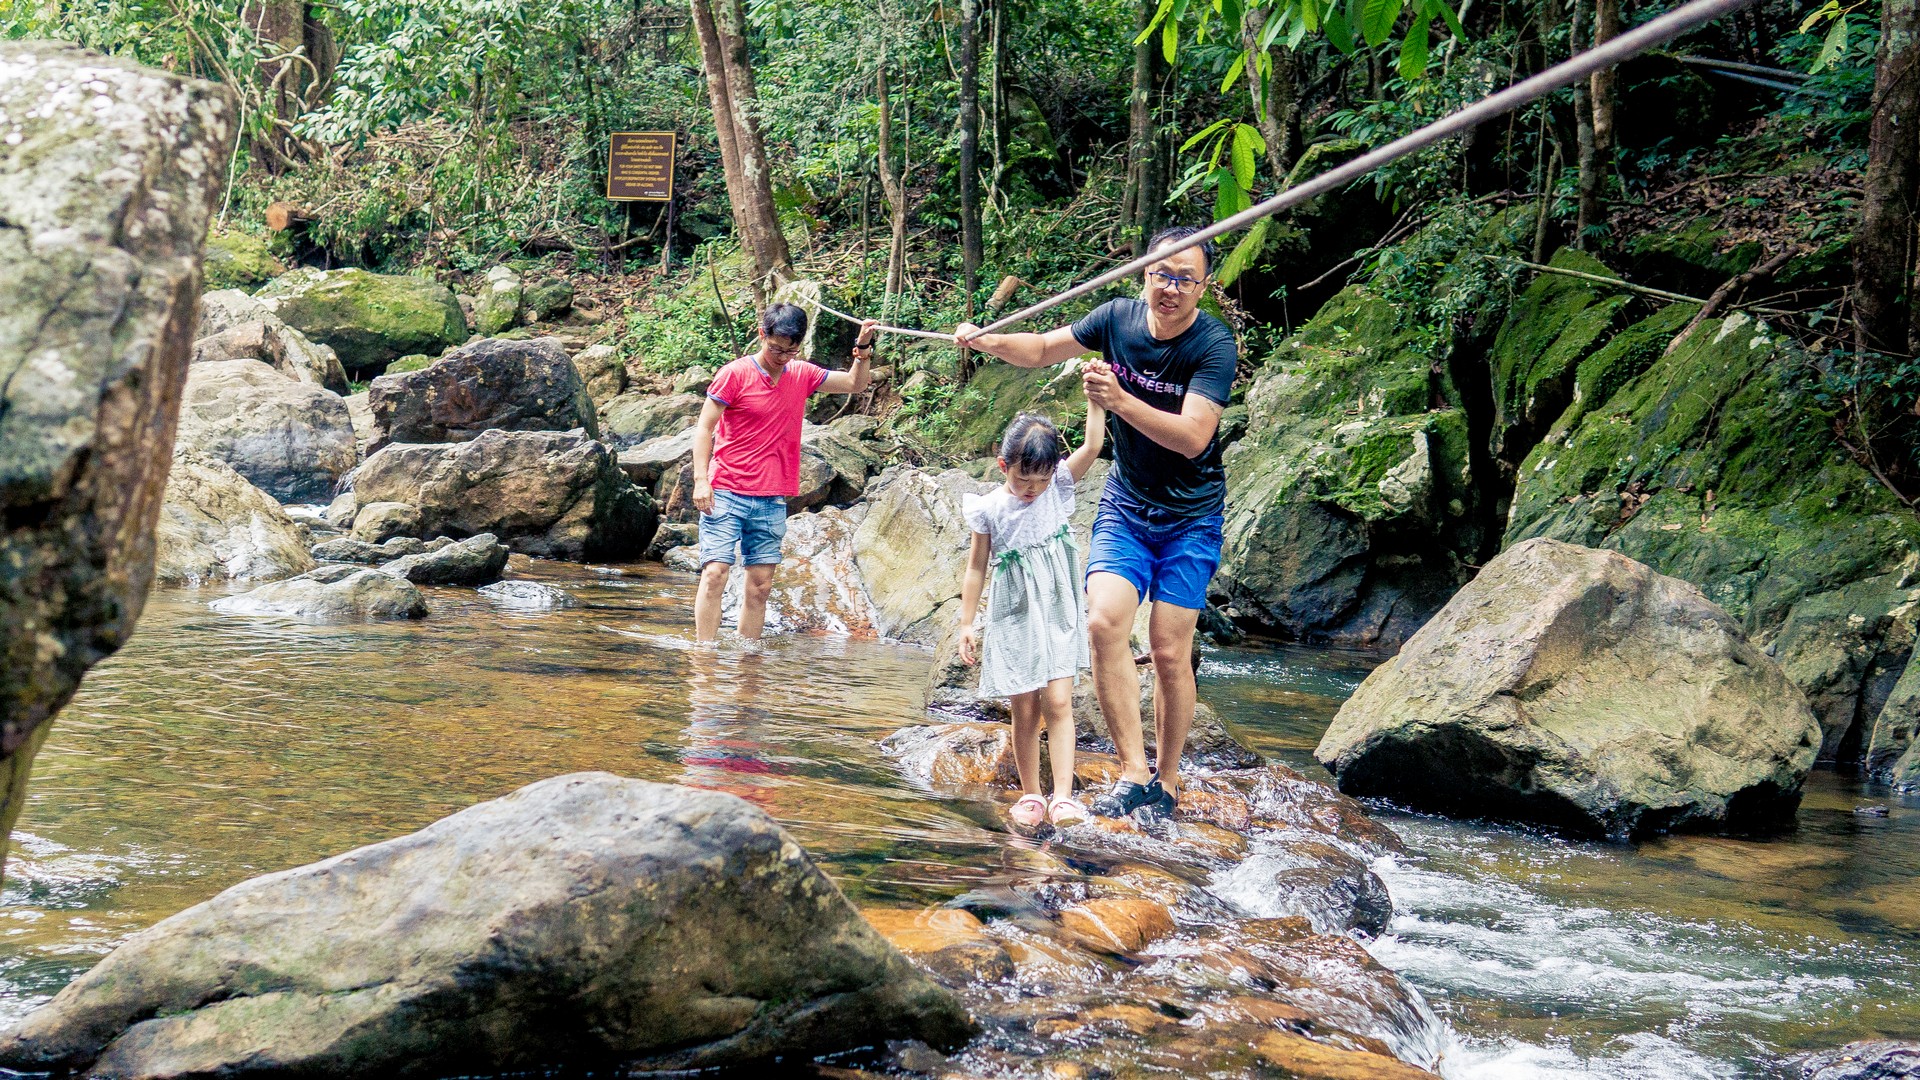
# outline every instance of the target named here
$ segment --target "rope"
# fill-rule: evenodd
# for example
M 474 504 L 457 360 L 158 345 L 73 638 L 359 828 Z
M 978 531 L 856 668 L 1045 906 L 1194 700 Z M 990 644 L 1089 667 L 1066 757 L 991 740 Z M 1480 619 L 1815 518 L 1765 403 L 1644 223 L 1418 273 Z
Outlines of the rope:
M 1383 146 L 1188 236 L 1150 252 L 1090 280 L 1006 316 L 982 328 L 980 334 L 995 333 L 1123 279 L 1136 276 L 1155 263 L 1362 178 L 1373 170 L 1475 127 L 1710 22 L 1752 4 L 1758 0 L 1695 0 L 1685 5 Z M 953 342 L 955 335 L 881 325 L 877 332 Z M 812 301 L 819 309 L 856 325 L 862 321 L 816 301 Z

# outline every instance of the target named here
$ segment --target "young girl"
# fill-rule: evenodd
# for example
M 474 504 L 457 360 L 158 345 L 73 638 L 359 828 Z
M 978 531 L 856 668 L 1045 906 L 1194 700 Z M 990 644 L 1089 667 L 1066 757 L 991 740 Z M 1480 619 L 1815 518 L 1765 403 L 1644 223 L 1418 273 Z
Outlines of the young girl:
M 1069 523 L 1075 505 L 1074 490 L 1098 456 L 1103 443 L 1106 413 L 1090 402 L 1083 445 L 1069 456 L 1055 424 L 1029 412 L 1017 415 L 1002 439 L 998 463 L 1007 480 L 999 490 L 963 499 L 963 513 L 973 535 L 962 595 L 960 652 L 964 663 L 981 665 L 981 697 L 1009 697 L 1014 729 L 1014 755 L 1023 793 L 1009 813 L 1014 825 L 1028 830 L 1049 819 L 1058 828 L 1085 822 L 1088 810 L 1072 797 L 1075 741 L 1071 697 L 1078 671 L 1088 666 L 1088 643 L 1083 584 Z M 978 647 L 974 621 L 990 561 L 994 566 L 983 650 Z M 1048 735 L 1053 783 L 1052 800 L 1041 797 L 1039 739 L 1043 722 Z

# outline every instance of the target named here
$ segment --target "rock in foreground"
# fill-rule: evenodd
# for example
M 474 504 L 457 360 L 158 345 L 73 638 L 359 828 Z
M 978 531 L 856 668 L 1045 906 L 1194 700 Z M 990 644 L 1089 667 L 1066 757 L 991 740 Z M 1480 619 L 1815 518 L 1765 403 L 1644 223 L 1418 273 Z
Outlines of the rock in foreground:
M 201 249 L 233 139 L 232 104 L 223 88 L 63 45 L 10 41 L 0 45 L 0 110 L 9 130 L 0 151 L 0 418 L 0 633 L 0 845 L 18 810 L 44 723 L 71 697 L 83 673 L 123 643 L 143 609 L 154 557 L 153 528 L 161 509 L 201 283 Z
M 244 594 L 222 598 L 209 604 L 212 609 L 226 614 L 276 616 L 314 622 L 340 622 L 391 619 L 418 619 L 428 614 L 424 599 L 418 589 L 404 578 L 375 569 L 359 569 L 350 565 L 330 564 L 289 579 L 265 585 Z
M 561 1066 L 697 1069 L 815 1055 L 903 1038 L 949 1048 L 968 1037 L 970 1023 L 959 1003 L 890 948 L 771 819 L 736 797 L 589 772 L 550 779 L 460 812 L 413 834 L 240 884 L 135 936 L 0 1040 L 0 1062 L 11 1068 L 88 1070 L 92 1076 L 222 1075 L 435 1076 Z
M 1661 575 L 1623 556 L 1544 539 L 1525 542 L 1498 556 L 1344 704 L 1315 753 L 1349 794 L 1385 796 L 1446 812 L 1533 820 L 1582 835 L 1631 838 L 1669 830 L 1766 827 L 1790 817 L 1821 740 L 1819 727 L 1803 696 L 1771 660 L 1745 640 L 1734 621 L 1687 583 Z

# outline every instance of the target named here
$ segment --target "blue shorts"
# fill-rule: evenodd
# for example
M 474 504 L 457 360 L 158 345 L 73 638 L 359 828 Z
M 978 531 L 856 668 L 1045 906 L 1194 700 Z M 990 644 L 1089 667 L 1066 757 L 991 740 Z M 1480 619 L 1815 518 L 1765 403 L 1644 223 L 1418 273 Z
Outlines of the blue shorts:
M 750 496 L 715 489 L 712 513 L 699 515 L 699 557 L 702 565 L 716 562 L 735 564 L 737 548 L 744 557 L 738 561 L 747 566 L 777 564 L 782 561 L 782 544 L 786 530 L 787 504 L 783 496 Z
M 1180 518 L 1158 525 L 1106 494 L 1102 497 L 1092 529 L 1087 575 L 1103 572 L 1118 575 L 1132 583 L 1143 601 L 1156 601 L 1194 610 L 1206 609 L 1208 586 L 1220 562 L 1223 543 L 1223 514 L 1217 513 L 1198 518 Z

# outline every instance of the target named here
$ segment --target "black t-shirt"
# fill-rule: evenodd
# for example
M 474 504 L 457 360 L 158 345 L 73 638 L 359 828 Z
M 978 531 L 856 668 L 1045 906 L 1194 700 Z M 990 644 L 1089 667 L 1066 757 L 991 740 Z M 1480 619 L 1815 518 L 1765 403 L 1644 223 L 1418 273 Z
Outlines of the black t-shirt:
M 1071 326 L 1072 335 L 1084 347 L 1102 353 L 1124 388 L 1156 409 L 1179 414 L 1186 394 L 1195 393 L 1224 407 L 1228 402 L 1237 367 L 1238 351 L 1232 332 L 1216 318 L 1203 312 L 1177 337 L 1163 341 L 1151 336 L 1147 304 L 1137 299 L 1117 299 L 1104 304 Z M 1222 448 L 1217 434 L 1200 455 L 1191 459 L 1160 445 L 1110 412 L 1108 430 L 1113 443 L 1115 467 L 1108 481 L 1133 503 L 1147 508 L 1155 518 L 1199 518 L 1223 511 L 1225 488 Z

